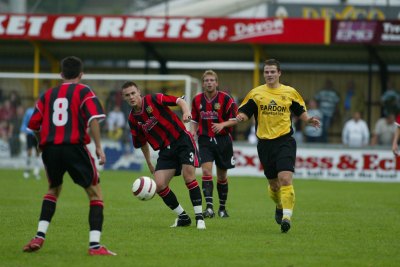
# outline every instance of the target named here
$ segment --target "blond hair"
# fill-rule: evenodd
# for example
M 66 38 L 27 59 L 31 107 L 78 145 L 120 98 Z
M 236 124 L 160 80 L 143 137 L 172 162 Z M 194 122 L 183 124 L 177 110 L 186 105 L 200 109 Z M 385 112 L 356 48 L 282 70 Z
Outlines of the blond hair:
M 202 81 L 204 81 L 205 76 L 209 75 L 210 76 L 214 76 L 217 82 L 218 82 L 218 77 L 216 73 L 217 72 L 215 72 L 212 70 L 207 70 L 203 73 L 202 77 Z

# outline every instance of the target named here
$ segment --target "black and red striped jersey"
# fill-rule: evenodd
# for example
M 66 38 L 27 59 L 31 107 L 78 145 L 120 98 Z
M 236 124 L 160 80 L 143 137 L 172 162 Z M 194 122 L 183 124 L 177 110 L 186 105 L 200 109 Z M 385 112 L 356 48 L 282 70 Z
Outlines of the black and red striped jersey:
M 220 123 L 231 119 L 235 119 L 237 114 L 237 105 L 232 97 L 228 94 L 224 92 L 217 91 L 217 94 L 213 98 L 209 99 L 206 96 L 204 92 L 198 94 L 193 98 L 192 105 L 192 121 L 198 124 L 198 136 L 202 135 L 211 137 L 215 137 L 216 134 L 211 130 L 212 123 Z M 226 127 L 216 135 L 229 135 L 232 131 L 232 127 Z
M 87 129 L 91 120 L 96 118 L 102 120 L 106 117 L 102 107 L 94 92 L 86 85 L 78 83 L 64 83 L 59 86 L 49 89 L 40 97 L 35 106 L 34 112 L 28 124 L 28 128 L 35 131 L 40 131 L 40 146 L 51 144 L 57 145 L 62 144 L 86 144 L 90 143 L 90 138 L 87 132 Z
M 181 120 L 168 106 L 177 106 L 178 97 L 166 95 L 159 93 L 157 94 L 150 94 L 142 97 L 142 109 L 138 112 L 131 111 L 128 120 L 133 140 L 134 147 L 137 148 L 142 147 L 147 141 L 155 151 L 166 147 L 179 138 L 182 132 L 186 130 L 185 126 Z

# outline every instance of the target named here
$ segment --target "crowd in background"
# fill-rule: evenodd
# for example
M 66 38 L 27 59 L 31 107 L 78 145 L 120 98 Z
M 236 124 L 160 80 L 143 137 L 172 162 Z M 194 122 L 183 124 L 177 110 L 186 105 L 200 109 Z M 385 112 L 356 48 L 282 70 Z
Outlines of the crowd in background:
M 370 129 L 364 119 L 367 101 L 362 89 L 357 87 L 354 81 L 348 81 L 343 100 L 335 87 L 334 82 L 328 79 L 322 87 L 313 98 L 306 100 L 309 114 L 320 119 L 321 123 L 320 129 L 303 125 L 293 117 L 294 136 L 299 143 L 332 143 L 330 134 L 333 122 L 342 124 L 341 141 L 343 145 L 351 147 L 376 146 L 391 146 L 396 126 L 396 118 L 400 111 L 400 92 L 395 89 L 394 85 L 390 85 L 388 89 L 381 97 L 380 101 L 382 117 L 378 119 Z M 8 144 L 11 157 L 20 156 L 26 146 L 24 136 L 26 132 L 22 124 L 24 116 L 29 106 L 23 105 L 21 97 L 17 90 L 12 90 L 7 93 L 0 89 L 0 139 L 3 145 Z M 124 150 L 128 152 L 132 150 L 130 135 L 127 123 L 130 107 L 123 101 L 118 88 L 110 91 L 103 104 L 107 114 L 106 122 L 102 124 L 103 137 L 120 143 Z M 244 135 L 250 143 L 257 143 L 254 124 L 247 129 Z M 233 137 L 237 140 L 241 140 L 234 129 Z

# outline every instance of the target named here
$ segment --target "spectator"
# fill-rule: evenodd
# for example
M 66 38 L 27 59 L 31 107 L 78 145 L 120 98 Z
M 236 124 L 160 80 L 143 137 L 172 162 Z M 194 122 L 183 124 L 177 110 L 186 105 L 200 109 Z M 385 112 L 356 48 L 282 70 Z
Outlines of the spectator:
M 337 105 L 340 100 L 340 98 L 337 92 L 334 88 L 331 80 L 327 79 L 323 89 L 320 90 L 315 96 L 315 98 L 323 115 L 322 122 L 321 120 L 322 128 L 322 134 L 321 141 L 325 143 L 328 142 L 328 131 L 331 125 L 333 117 L 334 117 L 337 110 Z
M 256 135 L 256 129 L 255 122 L 253 122 L 250 127 L 248 131 L 247 138 L 248 142 L 251 144 L 257 144 L 258 140 L 257 136 Z
M 292 126 L 294 133 L 293 131 L 293 136 L 295 139 L 297 144 L 302 144 L 304 141 L 303 128 L 303 124 L 302 120 L 301 120 L 296 116 L 292 116 L 291 118 L 292 122 Z
M 24 114 L 24 110 L 23 106 L 19 105 L 16 109 L 16 113 L 11 119 L 9 123 L 9 141 L 10 151 L 11 157 L 15 157 L 19 155 L 21 151 L 20 132 L 20 126 L 22 122 Z
M 17 109 L 21 104 L 22 103 L 21 98 L 17 91 L 16 90 L 12 90 L 14 91 L 11 91 L 9 97 L 11 108 L 14 114 L 15 114 Z
M 391 85 L 384 93 L 381 97 L 381 103 L 383 111 L 383 113 L 385 116 L 392 113 L 393 114 L 398 114 L 400 111 L 400 94 L 396 89 L 395 90 L 393 85 Z
M 110 111 L 107 117 L 107 125 L 108 137 L 113 140 L 118 141 L 122 139 L 124 131 L 125 122 L 126 122 L 124 113 L 121 111 L 121 107 L 119 105 L 115 105 L 112 110 L 113 111 Z
M 343 144 L 349 147 L 362 147 L 368 145 L 370 135 L 368 127 L 365 121 L 361 119 L 361 113 L 357 111 L 353 114 L 353 118 L 346 122 L 343 129 L 342 134 L 342 140 Z
M 394 114 L 388 114 L 388 115 L 384 117 L 377 120 L 371 140 L 371 145 L 377 145 L 388 146 L 392 145 L 393 140 L 397 127 L 395 123 L 396 118 Z
M 321 142 L 322 140 L 322 128 L 317 128 L 313 126 L 307 124 L 304 128 L 304 133 L 305 141 L 308 143 L 314 143 Z M 315 99 L 312 99 L 308 101 L 308 112 L 309 116 L 313 117 L 321 121 L 322 121 L 323 115 L 319 108 L 317 103 Z
M 355 82 L 351 79 L 347 84 L 346 93 L 343 105 L 344 113 L 343 120 L 344 124 L 347 120 L 351 119 L 353 113 L 356 111 L 363 113 L 365 109 L 364 99 L 364 95 L 362 90 L 356 88 Z
M 13 109 L 12 110 L 11 101 L 8 99 L 6 99 L 0 107 L 0 120 L 3 121 L 10 121 L 12 117 L 13 117 L 15 113 Z
M 25 179 L 29 179 L 31 170 L 33 170 L 33 174 L 36 179 L 40 179 L 40 159 L 37 139 L 34 134 L 33 131 L 28 128 L 28 124 L 31 117 L 34 111 L 34 107 L 30 107 L 26 109 L 26 110 L 21 123 L 20 132 L 25 134 L 26 138 L 26 149 L 27 153 L 26 164 L 25 169 L 23 175 Z M 35 156 L 32 154 L 35 153 Z

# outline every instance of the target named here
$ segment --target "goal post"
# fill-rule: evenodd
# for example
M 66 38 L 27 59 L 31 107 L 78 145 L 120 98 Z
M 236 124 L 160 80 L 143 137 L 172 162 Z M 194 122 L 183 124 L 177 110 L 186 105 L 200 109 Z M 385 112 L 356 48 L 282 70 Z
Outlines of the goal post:
M 116 105 L 120 106 L 126 118 L 129 112 L 130 108 L 122 99 L 120 92 L 121 86 L 127 81 L 134 81 L 140 88 L 143 95 L 151 93 L 162 93 L 179 97 L 186 96 L 184 97 L 190 108 L 192 98 L 201 91 L 201 82 L 197 79 L 187 75 L 172 75 L 118 74 L 84 74 L 81 79 L 81 83 L 86 84 L 94 91 L 102 104 L 107 115 L 111 112 Z M 32 107 L 40 94 L 46 90 L 62 82 L 60 75 L 52 73 L 44 73 L 38 74 L 30 73 L 0 72 L 0 88 L 2 93 L 3 99 L 7 99 L 12 92 L 17 93 L 21 99 L 21 103 L 24 108 Z M 142 164 L 141 153 L 133 151 L 126 122 L 123 130 L 123 136 L 118 138 L 108 134 L 107 121 L 102 124 L 102 132 L 103 146 L 107 155 L 107 165 L 104 169 L 125 169 L 138 170 Z M 10 145 L 7 140 L 0 139 L 0 168 L 23 168 L 26 157 L 25 140 L 20 137 L 21 142 L 19 155 L 10 158 L 11 152 Z M 180 116 L 181 114 L 178 106 L 170 108 Z M 39 90 L 35 89 L 34 84 L 39 84 Z
M 125 81 L 135 81 L 143 89 L 148 89 L 152 92 L 167 90 L 172 90 L 172 94 L 178 94 L 185 95 L 187 99 L 191 99 L 195 94 L 201 90 L 201 84 L 199 80 L 193 77 L 186 75 L 162 75 L 148 74 L 150 75 L 142 74 L 84 74 L 82 78 L 82 83 L 86 83 L 96 92 L 99 90 L 106 90 L 103 85 L 96 89 L 97 81 L 109 81 L 111 84 L 117 82 L 123 83 Z M 29 73 L 0 72 L 0 88 L 7 91 L 7 85 L 11 85 L 11 87 L 20 87 L 18 86 L 13 86 L 13 80 L 20 80 L 16 83 L 19 84 L 21 78 L 26 81 L 26 86 L 25 90 L 29 90 L 29 80 L 31 80 L 32 87 L 35 80 L 38 80 L 42 82 L 40 87 L 43 90 L 48 88 L 43 88 L 43 84 L 46 84 L 46 81 L 50 82 L 59 81 L 61 78 L 59 74 L 45 73 L 37 74 Z M 32 90 L 30 95 L 34 98 L 38 98 L 38 94 Z M 112 89 L 111 85 L 108 89 Z M 20 90 L 25 88 L 17 88 Z

